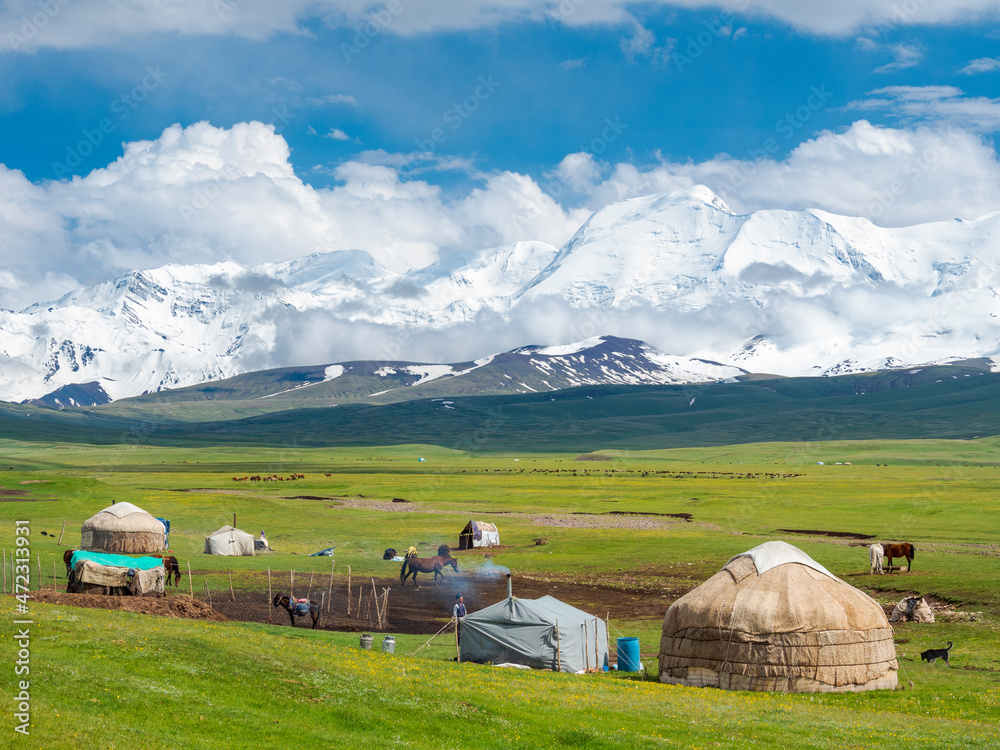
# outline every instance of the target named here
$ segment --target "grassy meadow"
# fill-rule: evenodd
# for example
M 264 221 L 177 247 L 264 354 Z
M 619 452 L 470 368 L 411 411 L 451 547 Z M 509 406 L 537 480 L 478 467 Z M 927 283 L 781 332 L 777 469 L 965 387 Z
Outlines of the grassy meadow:
M 608 461 L 574 461 L 578 454 L 481 454 L 410 445 L 387 448 L 183 448 L 0 441 L 0 544 L 10 556 L 16 520 L 30 520 L 33 578 L 39 561 L 46 586 L 66 546 L 79 544 L 79 523 L 114 501 L 129 501 L 172 521 L 171 550 L 196 571 L 243 577 L 266 568 L 329 575 L 331 560 L 308 554 L 335 545 L 336 575 L 388 576 L 399 568 L 380 559 L 384 548 L 433 550 L 440 543 L 456 544 L 459 530 L 471 517 L 497 522 L 504 546 L 491 561 L 524 576 L 659 591 L 664 612 L 674 585 L 694 586 L 717 571 L 729 557 L 771 539 L 789 540 L 845 580 L 887 603 L 916 592 L 957 613 L 930 624 L 903 624 L 896 628 L 901 690 L 847 695 L 769 695 L 663 686 L 654 679 L 660 620 L 609 613 L 616 630 L 638 637 L 649 674 L 559 675 L 453 663 L 454 643 L 441 638 L 411 657 L 428 637 L 398 634 L 395 655 L 360 651 L 357 633 L 314 632 L 280 625 L 205 622 L 31 603 L 32 744 L 39 747 L 261 747 L 290 742 L 299 747 L 355 747 L 362 741 L 393 747 L 836 747 L 1000 747 L 996 738 L 1000 709 L 1000 440 L 780 443 L 636 452 L 607 451 Z M 858 540 L 782 530 L 846 532 L 914 543 L 918 551 L 910 573 L 869 577 L 867 548 Z M 201 555 L 205 535 L 233 521 L 255 535 L 263 528 L 275 553 L 252 558 L 220 558 Z M 610 513 L 691 514 L 691 522 L 660 517 L 656 528 L 598 528 L 561 522 Z M 0 653 L 12 664 L 14 599 L 4 598 Z M 919 652 L 954 640 L 951 667 L 919 661 Z M 233 483 L 231 476 L 306 474 L 294 483 Z M 2 694 L 16 695 L 13 668 L 1 669 Z M 394 498 L 407 499 L 390 513 L 379 504 Z M 8 712 L 2 733 L 13 732 Z M 55 543 L 65 520 L 63 546 Z

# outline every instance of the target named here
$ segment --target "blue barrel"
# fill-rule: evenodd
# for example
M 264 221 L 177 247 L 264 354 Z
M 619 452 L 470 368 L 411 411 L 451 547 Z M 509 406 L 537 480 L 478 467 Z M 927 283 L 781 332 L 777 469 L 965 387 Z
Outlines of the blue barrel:
M 639 671 L 640 667 L 640 657 L 639 640 L 635 637 L 623 637 L 617 639 L 618 663 L 618 671 L 633 672 Z

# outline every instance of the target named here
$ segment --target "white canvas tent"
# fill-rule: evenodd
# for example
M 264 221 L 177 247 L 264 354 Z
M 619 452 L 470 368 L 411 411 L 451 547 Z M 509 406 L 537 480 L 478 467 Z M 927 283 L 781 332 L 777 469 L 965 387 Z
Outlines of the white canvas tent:
M 230 526 L 225 526 L 205 538 L 204 553 L 209 554 L 233 556 L 255 556 L 254 545 L 254 536 Z
M 763 691 L 802 692 L 832 692 L 895 688 L 897 684 L 897 662 L 892 630 L 880 605 L 858 589 L 838 579 L 799 549 L 781 541 L 766 543 L 730 559 L 711 579 L 673 603 L 665 615 L 659 655 L 660 679 L 663 683 Z
M 510 597 L 464 618 L 461 628 L 460 652 L 462 661 L 499 664 L 510 663 L 541 669 L 568 672 L 577 672 L 588 669 L 603 669 L 608 666 L 607 627 L 603 620 L 549 596 L 534 600 Z
M 500 546 L 500 539 L 497 527 L 493 524 L 480 521 L 470 520 L 460 533 L 459 550 L 463 550 L 484 547 Z

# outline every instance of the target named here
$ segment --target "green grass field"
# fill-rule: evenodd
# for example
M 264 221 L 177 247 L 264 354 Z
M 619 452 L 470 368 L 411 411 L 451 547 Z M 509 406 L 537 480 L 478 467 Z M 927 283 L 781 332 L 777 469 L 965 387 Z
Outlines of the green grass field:
M 476 454 L 429 446 L 378 448 L 184 448 L 0 441 L 0 546 L 11 554 L 15 520 L 30 520 L 34 575 L 37 554 L 46 585 L 67 544 L 78 544 L 80 522 L 112 502 L 127 500 L 172 521 L 171 548 L 195 569 L 248 575 L 266 568 L 329 574 L 330 558 L 309 558 L 311 552 L 335 545 L 337 572 L 349 565 L 357 576 L 392 575 L 380 553 L 387 547 L 454 545 L 466 520 L 495 513 L 505 548 L 492 560 L 519 575 L 667 590 L 682 577 L 692 585 L 716 572 L 730 556 L 773 538 L 791 541 L 841 577 L 887 603 L 915 591 L 967 614 L 896 628 L 902 690 L 848 695 L 766 695 L 663 686 L 651 675 L 559 675 L 454 664 L 454 645 L 440 639 L 411 657 L 427 637 L 397 634 L 396 655 L 360 651 L 356 634 L 292 630 L 286 626 L 192 621 L 31 603 L 32 742 L 38 747 L 270 747 L 283 742 L 302 747 L 355 747 L 362 742 L 398 747 L 872 747 L 1000 747 L 995 726 L 1000 718 L 1000 440 L 779 443 L 641 452 L 607 451 L 610 461 L 574 461 L 578 454 Z M 867 549 L 849 539 L 783 532 L 779 529 L 848 532 L 913 542 L 918 550 L 911 573 L 869 577 Z M 693 522 L 640 530 L 547 525 L 539 516 L 555 513 L 691 513 Z M 252 559 L 201 556 L 203 536 L 234 519 L 253 534 L 264 528 L 276 553 Z M 639 637 L 645 662 L 654 673 L 660 622 L 610 613 L 617 630 Z M 2 600 L 2 694 L 15 696 L 13 598 Z M 344 506 L 300 496 L 411 501 L 403 512 Z M 294 483 L 234 484 L 233 475 L 305 473 Z M 954 640 L 951 668 L 919 661 L 919 652 Z M 0 732 L 13 737 L 11 709 Z M 55 544 L 64 520 L 64 546 Z

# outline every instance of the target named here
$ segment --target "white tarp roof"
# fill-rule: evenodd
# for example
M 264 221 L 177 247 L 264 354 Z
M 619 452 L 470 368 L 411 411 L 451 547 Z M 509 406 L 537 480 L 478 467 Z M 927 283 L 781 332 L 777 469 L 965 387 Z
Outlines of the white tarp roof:
M 731 563 L 741 557 L 750 557 L 756 567 L 758 575 L 762 575 L 773 568 L 789 563 L 796 563 L 804 565 L 835 579 L 837 578 L 823 566 L 815 561 L 804 552 L 796 547 L 783 541 L 771 541 L 734 556 L 726 564 L 723 569 Z

